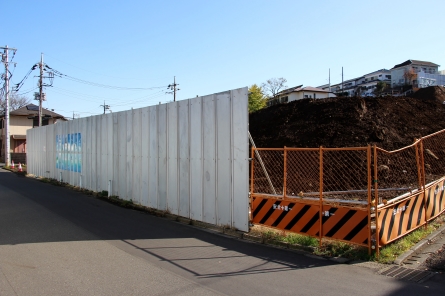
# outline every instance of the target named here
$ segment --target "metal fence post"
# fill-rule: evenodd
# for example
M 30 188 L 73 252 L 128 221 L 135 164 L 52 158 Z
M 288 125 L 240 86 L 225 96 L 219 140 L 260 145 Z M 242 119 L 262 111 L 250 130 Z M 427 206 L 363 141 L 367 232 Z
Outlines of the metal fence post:
M 283 183 L 283 197 L 286 197 L 287 195 L 287 150 L 285 145 L 284 148 L 284 155 L 283 159 L 284 163 L 284 167 L 283 172 L 284 170 Z
M 259 161 L 265 175 L 268 181 L 270 187 L 274 195 L 278 195 L 277 194 L 273 186 L 273 185 L 272 181 L 271 181 L 268 173 L 263 162 L 254 142 L 252 137 L 251 136 L 250 132 L 248 132 L 249 139 L 252 145 L 255 149 L 255 153 L 258 158 Z
M 421 140 L 417 140 L 417 142 L 415 146 L 416 157 L 416 161 L 418 174 L 418 189 L 420 190 L 424 190 L 424 184 L 422 180 L 423 180 L 422 167 L 420 154 L 421 154 L 420 150 L 421 150 L 420 146 L 422 145 L 422 141 Z
M 373 181 L 374 185 L 374 198 L 375 218 L 375 223 L 376 227 L 375 236 L 376 243 L 375 241 L 375 246 L 377 258 L 379 258 L 379 242 L 380 244 L 379 237 L 379 220 L 378 222 L 379 217 L 379 213 L 378 206 L 379 202 L 378 187 L 378 174 L 377 167 L 378 169 L 377 162 L 378 164 L 377 157 L 377 148 L 374 144 L 373 148 L 374 152 L 374 177 Z
M 254 149 L 255 149 L 252 144 L 251 153 L 251 182 L 250 187 L 251 185 L 250 193 L 250 197 L 249 195 L 250 201 L 250 210 L 249 217 L 251 222 L 253 219 L 253 213 L 252 209 L 253 203 L 253 198 L 252 196 L 254 192 L 254 167 L 255 163 L 254 154 Z
M 372 193 L 371 187 L 372 187 L 371 179 L 372 181 L 371 174 L 371 147 L 372 146 L 368 145 L 367 150 L 367 168 L 368 198 L 367 208 L 368 210 L 368 229 L 369 227 L 368 236 L 368 254 L 371 255 L 371 251 L 372 245 L 371 247 L 372 242 L 371 240 L 372 236 L 371 217 L 371 209 L 372 201 L 371 197 Z
M 320 146 L 319 151 L 319 173 L 320 177 L 319 192 L 319 221 L 320 219 L 319 228 L 319 244 L 321 248 L 323 233 L 322 234 L 323 226 L 323 177 L 323 148 L 324 147 Z
M 426 183 L 424 165 L 424 157 L 423 140 L 423 136 L 420 140 L 420 163 L 422 168 L 421 171 L 422 178 L 421 179 L 422 185 L 421 183 L 423 195 L 424 208 L 425 222 L 425 228 L 426 228 L 428 224 L 427 213 L 427 207 L 426 192 L 426 188 L 425 190 Z

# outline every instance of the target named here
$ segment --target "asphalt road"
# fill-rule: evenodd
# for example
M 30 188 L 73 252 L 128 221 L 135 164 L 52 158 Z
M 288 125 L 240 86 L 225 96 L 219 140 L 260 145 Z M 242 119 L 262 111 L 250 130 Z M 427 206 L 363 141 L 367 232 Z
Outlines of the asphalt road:
M 445 295 L 445 278 L 440 274 L 421 284 L 404 281 L 376 274 L 375 270 L 354 265 L 337 264 L 327 260 L 316 259 L 292 252 L 227 237 L 140 212 L 122 208 L 66 188 L 51 185 L 0 170 L 0 295 L 216 295 Z

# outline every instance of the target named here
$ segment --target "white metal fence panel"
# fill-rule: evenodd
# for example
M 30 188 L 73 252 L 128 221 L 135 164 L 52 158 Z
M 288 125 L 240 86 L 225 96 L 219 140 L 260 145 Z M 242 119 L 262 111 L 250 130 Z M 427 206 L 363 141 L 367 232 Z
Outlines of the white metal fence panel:
M 222 226 L 229 226 L 248 231 L 248 159 L 249 155 L 247 136 L 248 131 L 247 88 L 243 88 L 212 95 L 138 109 L 79 119 L 67 122 L 60 122 L 55 125 L 32 129 L 27 132 L 28 158 L 28 173 L 40 176 L 63 180 L 73 185 L 96 191 L 109 191 L 109 194 L 149 207 L 167 211 L 181 216 Z

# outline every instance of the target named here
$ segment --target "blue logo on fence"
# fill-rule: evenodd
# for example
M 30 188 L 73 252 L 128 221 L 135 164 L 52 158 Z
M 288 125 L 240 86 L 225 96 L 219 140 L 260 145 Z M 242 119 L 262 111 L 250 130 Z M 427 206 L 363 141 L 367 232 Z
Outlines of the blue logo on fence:
M 82 172 L 82 159 L 81 155 L 82 149 L 82 142 L 81 133 L 73 133 L 75 134 L 56 135 L 56 168 L 59 169 L 66 170 L 74 172 Z

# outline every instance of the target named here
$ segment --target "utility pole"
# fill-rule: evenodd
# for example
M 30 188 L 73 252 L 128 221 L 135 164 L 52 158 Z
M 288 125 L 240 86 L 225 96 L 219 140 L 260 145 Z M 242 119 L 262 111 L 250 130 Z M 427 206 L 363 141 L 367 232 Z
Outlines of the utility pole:
M 38 120 L 38 126 L 41 127 L 42 125 L 42 108 L 43 90 L 43 53 L 41 53 L 41 60 L 39 64 L 40 71 L 39 86 L 39 103 Z
M 14 53 L 18 50 L 14 48 L 8 48 L 7 44 L 5 47 L 0 47 L 0 49 L 4 49 L 4 53 L 2 56 L 2 62 L 4 63 L 5 67 L 5 101 L 6 105 L 4 127 L 5 131 L 5 165 L 8 166 L 10 165 L 10 137 L 9 124 L 10 126 L 9 119 L 10 107 L 9 96 L 9 58 L 8 54 L 10 50 L 14 52 Z
M 104 113 L 102 114 L 105 114 L 107 109 L 108 111 L 110 109 L 110 105 L 106 105 L 105 103 L 105 99 L 104 101 L 104 104 L 99 106 L 103 106 L 104 110 Z
M 173 93 L 174 97 L 174 103 L 176 100 L 176 92 L 180 90 L 179 88 L 175 88 L 180 84 L 176 84 L 175 79 L 175 75 L 174 78 L 174 82 L 173 84 L 169 84 L 167 88 L 171 91 L 166 93 L 171 94 Z
M 331 88 L 330 77 L 330 67 L 329 69 L 329 94 L 331 92 Z
M 343 74 L 343 66 L 342 68 L 342 94 L 344 94 L 344 87 Z

